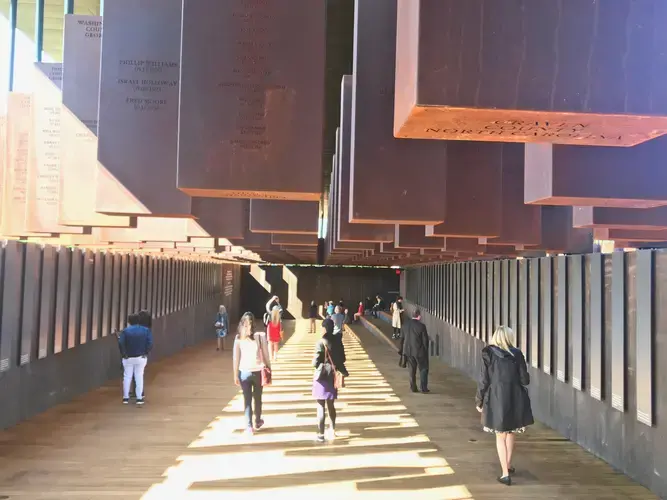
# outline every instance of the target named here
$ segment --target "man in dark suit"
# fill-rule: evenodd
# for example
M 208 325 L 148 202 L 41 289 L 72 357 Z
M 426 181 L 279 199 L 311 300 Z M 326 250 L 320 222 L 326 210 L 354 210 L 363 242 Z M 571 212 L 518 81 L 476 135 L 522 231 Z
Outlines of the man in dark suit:
M 400 353 L 407 365 L 409 370 L 409 379 L 412 392 L 419 392 L 416 382 L 416 372 L 418 367 L 420 372 L 420 389 L 422 393 L 426 393 L 430 392 L 428 388 L 429 354 L 429 338 L 426 327 L 421 321 L 421 312 L 417 308 L 413 313 L 411 318 L 404 322 L 402 326 L 402 334 L 400 346 Z

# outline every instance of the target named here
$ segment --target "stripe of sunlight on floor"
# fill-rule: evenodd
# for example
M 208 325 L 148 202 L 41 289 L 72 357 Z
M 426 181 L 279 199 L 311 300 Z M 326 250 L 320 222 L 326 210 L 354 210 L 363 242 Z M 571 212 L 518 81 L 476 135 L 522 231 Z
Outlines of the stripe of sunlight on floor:
M 308 321 L 299 321 L 296 332 L 281 349 L 274 367 L 273 385 L 264 389 L 263 410 L 265 426 L 253 436 L 243 435 L 243 401 L 240 392 L 200 435 L 165 473 L 163 482 L 152 486 L 142 498 L 146 500 L 231 498 L 235 499 L 282 498 L 366 498 L 379 493 L 385 498 L 403 499 L 408 492 L 421 500 L 472 499 L 465 485 L 457 484 L 455 473 L 437 448 L 422 431 L 365 351 L 354 333 L 346 332 L 344 338 L 349 376 L 337 402 L 337 437 L 325 444 L 315 443 L 316 404 L 311 395 L 313 370 L 311 361 L 317 336 L 307 333 Z

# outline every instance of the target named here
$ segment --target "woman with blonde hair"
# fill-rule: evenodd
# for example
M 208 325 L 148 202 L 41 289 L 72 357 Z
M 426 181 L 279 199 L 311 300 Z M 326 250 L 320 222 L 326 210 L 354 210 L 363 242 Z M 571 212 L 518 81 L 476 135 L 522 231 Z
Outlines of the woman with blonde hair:
M 214 325 L 216 330 L 217 342 L 217 351 L 224 350 L 224 339 L 228 333 L 229 323 L 228 314 L 224 305 L 220 305 L 218 313 L 216 317 L 216 321 Z
M 496 479 L 501 483 L 510 486 L 512 482 L 511 476 L 516 470 L 511 466 L 516 434 L 525 432 L 525 427 L 534 423 L 530 401 L 526 387 L 531 383 L 523 353 L 515 347 L 514 332 L 506 326 L 499 326 L 494 333 L 490 342 L 482 351 L 482 365 L 476 397 L 476 408 L 482 415 L 483 431 L 496 434 L 496 446 L 502 471 L 502 475 Z
M 272 361 L 276 361 L 277 354 L 282 337 L 282 325 L 280 311 L 276 306 L 271 311 L 269 323 L 267 325 L 267 333 L 270 357 Z
M 271 366 L 266 339 L 263 332 L 255 332 L 254 327 L 255 316 L 250 312 L 246 312 L 239 321 L 238 332 L 234 342 L 233 353 L 233 362 L 234 384 L 242 387 L 244 402 L 244 409 L 246 424 L 246 433 L 250 435 L 263 426 L 262 409 L 263 379 L 269 383 Z M 253 425 L 253 401 L 254 403 L 254 428 Z

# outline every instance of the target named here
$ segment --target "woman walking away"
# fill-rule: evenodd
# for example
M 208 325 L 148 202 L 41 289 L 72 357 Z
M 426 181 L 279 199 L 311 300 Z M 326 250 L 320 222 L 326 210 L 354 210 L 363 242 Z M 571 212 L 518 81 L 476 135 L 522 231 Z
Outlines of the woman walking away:
M 280 342 L 282 339 L 282 325 L 279 308 L 274 308 L 271 312 L 270 320 L 267 326 L 267 332 L 269 352 L 272 363 L 276 361 L 277 354 Z
M 393 303 L 391 307 L 392 313 L 392 321 L 393 333 L 392 338 L 395 339 L 400 338 L 402 322 L 401 321 L 401 315 L 403 311 L 402 302 L 401 298 L 399 297 L 396 302 Z
M 262 372 L 266 367 L 269 371 L 271 367 L 266 338 L 264 333 L 254 331 L 254 315 L 247 311 L 239 321 L 238 332 L 234 344 L 233 362 L 234 380 L 235 385 L 241 386 L 243 392 L 246 427 L 246 433 L 251 436 L 254 431 L 260 429 L 264 423 L 261 417 L 262 411 Z M 254 428 L 253 425 L 253 401 L 254 405 Z
M 328 411 L 331 424 L 328 433 L 329 440 L 333 440 L 335 436 L 335 429 L 336 415 L 335 402 L 339 383 L 335 380 L 349 375 L 346 369 L 344 351 L 341 344 L 335 340 L 333 332 L 335 323 L 330 319 L 325 319 L 322 324 L 323 336 L 317 343 L 313 363 L 315 374 L 313 379 L 312 394 L 318 405 L 317 410 L 318 421 L 317 442 L 325 442 L 325 418 Z
M 215 324 L 217 339 L 217 351 L 224 350 L 224 338 L 228 335 L 229 323 L 228 316 L 225 305 L 220 305 Z
M 316 321 L 319 316 L 318 312 L 318 308 L 316 303 L 315 301 L 311 301 L 309 309 L 309 313 L 310 327 L 309 333 L 315 333 L 316 331 Z
M 525 427 L 534 423 L 529 396 L 526 387 L 530 381 L 524 356 L 520 350 L 514 347 L 514 333 L 509 327 L 501 326 L 495 330 L 489 345 L 482 350 L 483 363 L 476 396 L 477 410 L 481 413 L 484 431 L 496 434 L 497 450 L 503 474 L 496 479 L 501 483 L 510 486 L 512 482 L 511 477 L 515 469 L 511 466 L 516 434 L 525 432 Z

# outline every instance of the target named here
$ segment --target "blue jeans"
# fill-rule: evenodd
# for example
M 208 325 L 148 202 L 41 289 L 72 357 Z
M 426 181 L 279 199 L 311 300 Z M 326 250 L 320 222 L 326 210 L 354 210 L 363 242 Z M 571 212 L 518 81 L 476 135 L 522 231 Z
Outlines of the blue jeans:
M 253 427 L 253 414 L 252 403 L 254 399 L 255 415 L 255 423 L 257 424 L 261 418 L 262 410 L 262 396 L 263 388 L 261 384 L 261 372 L 240 371 L 239 376 L 240 384 L 243 392 L 244 402 L 244 410 L 247 427 Z

